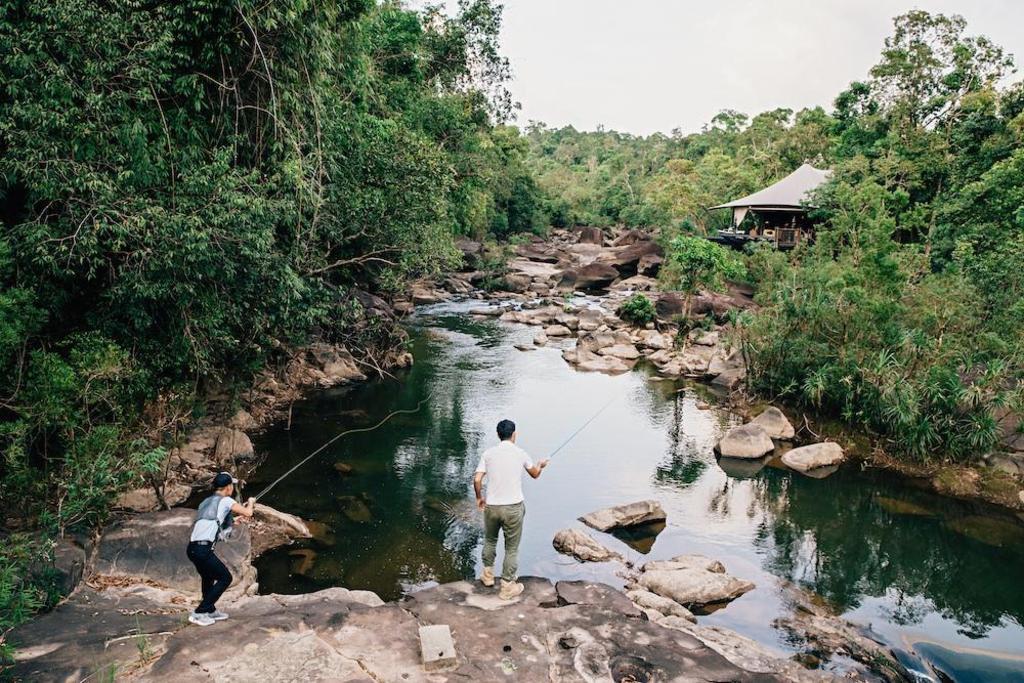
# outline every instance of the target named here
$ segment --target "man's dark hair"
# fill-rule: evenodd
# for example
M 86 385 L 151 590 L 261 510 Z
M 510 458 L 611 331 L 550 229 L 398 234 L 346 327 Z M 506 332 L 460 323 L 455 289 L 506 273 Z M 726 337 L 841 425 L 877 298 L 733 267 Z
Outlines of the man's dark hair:
M 504 441 L 510 439 L 516 430 L 516 426 L 515 423 L 507 419 L 502 419 L 497 425 L 497 433 L 500 440 Z

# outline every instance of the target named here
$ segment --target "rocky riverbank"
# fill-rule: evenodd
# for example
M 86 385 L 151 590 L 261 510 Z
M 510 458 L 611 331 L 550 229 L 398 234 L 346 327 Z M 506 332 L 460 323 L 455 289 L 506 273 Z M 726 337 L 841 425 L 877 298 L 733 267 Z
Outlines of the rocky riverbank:
M 309 532 L 302 521 L 263 507 L 254 526 L 241 526 L 235 538 L 219 550 L 237 580 L 221 603 L 232 619 L 208 628 L 191 627 L 185 619 L 194 602 L 197 585 L 192 569 L 181 557 L 181 543 L 193 515 L 184 509 L 139 514 L 114 523 L 103 532 L 92 559 L 88 578 L 61 606 L 10 633 L 18 661 L 8 673 L 16 680 L 116 680 L 236 681 L 269 680 L 409 681 L 502 680 L 551 681 L 782 681 L 901 680 L 898 666 L 886 651 L 794 590 L 796 610 L 784 626 L 813 653 L 791 659 L 726 629 L 699 625 L 681 602 L 717 601 L 725 590 L 731 599 L 754 586 L 724 573 L 720 564 L 706 558 L 690 557 L 646 565 L 628 594 L 602 584 L 525 578 L 526 592 L 512 603 L 477 583 L 455 582 L 416 592 L 397 602 L 384 603 L 373 593 L 334 588 L 304 595 L 258 595 L 252 560 L 256 550 Z M 439 667 L 425 668 L 419 628 L 432 624 L 450 627 L 456 656 Z M 844 675 L 810 668 L 832 653 L 871 663 L 878 673 L 865 666 L 845 669 Z

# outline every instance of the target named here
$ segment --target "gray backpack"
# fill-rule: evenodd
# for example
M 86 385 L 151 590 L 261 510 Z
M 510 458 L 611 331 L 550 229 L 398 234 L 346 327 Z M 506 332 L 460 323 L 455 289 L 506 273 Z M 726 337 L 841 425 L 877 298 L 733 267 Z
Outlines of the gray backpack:
M 195 521 L 206 520 L 217 522 L 217 512 L 221 501 L 223 500 L 224 496 L 217 494 L 213 494 L 202 501 L 197 510 L 196 514 Z M 233 513 L 229 510 L 224 519 L 218 526 L 217 540 L 227 540 L 230 538 L 233 525 Z

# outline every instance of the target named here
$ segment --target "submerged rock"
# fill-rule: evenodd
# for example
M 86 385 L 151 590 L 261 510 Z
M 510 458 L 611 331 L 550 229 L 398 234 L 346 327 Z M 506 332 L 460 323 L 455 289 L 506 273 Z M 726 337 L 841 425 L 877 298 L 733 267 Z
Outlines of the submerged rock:
M 971 515 L 945 521 L 943 526 L 971 539 L 990 546 L 1004 548 L 1017 548 L 1024 547 L 1024 526 L 1014 521 L 992 516 Z
M 770 406 L 750 422 L 756 424 L 762 427 L 772 439 L 785 440 L 793 439 L 795 435 L 795 431 L 792 425 L 780 409 Z
M 730 601 L 735 599 L 755 588 L 755 584 L 726 574 L 721 563 L 699 555 L 682 555 L 667 561 L 647 563 L 644 567 L 638 581 L 639 585 L 649 591 L 670 599 L 687 607 L 699 606 Z
M 624 505 L 601 509 L 585 515 L 578 519 L 589 526 L 600 531 L 608 531 L 612 529 L 632 526 L 665 520 L 667 516 L 659 502 L 654 500 L 645 500 Z
M 716 448 L 721 456 L 735 458 L 746 458 L 753 459 L 762 458 L 773 450 L 775 446 L 767 432 L 759 425 L 752 423 L 735 427 L 728 431 L 717 444 Z
M 342 512 L 349 520 L 358 523 L 366 523 L 372 521 L 372 514 L 365 502 L 353 496 L 340 496 L 338 500 L 340 504 Z
M 288 552 L 289 557 L 291 558 L 289 570 L 292 574 L 297 574 L 301 576 L 308 576 L 311 572 L 315 564 L 317 556 L 316 550 L 308 549 L 296 549 Z
M 835 442 L 822 442 L 793 449 L 782 455 L 782 462 L 787 466 L 802 473 L 807 473 L 816 469 L 838 465 L 844 458 L 843 448 Z
M 931 517 L 936 516 L 935 511 L 918 504 L 909 501 L 883 496 L 878 496 L 874 499 L 879 505 L 883 509 L 891 514 L 926 517 Z
M 553 546 L 558 552 L 574 557 L 582 562 L 603 562 L 623 559 L 620 554 L 605 547 L 584 532 L 574 529 L 563 529 L 556 533 L 553 540 Z

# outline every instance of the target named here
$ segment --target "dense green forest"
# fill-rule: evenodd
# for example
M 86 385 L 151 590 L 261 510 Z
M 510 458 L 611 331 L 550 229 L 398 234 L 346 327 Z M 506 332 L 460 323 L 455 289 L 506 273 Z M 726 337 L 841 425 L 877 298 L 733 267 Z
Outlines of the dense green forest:
M 488 0 L 464 0 L 453 16 L 435 8 L 414 12 L 400 3 L 356 0 L 320 3 L 209 2 L 205 0 L 159 3 L 24 0 L 3 3 L 0 13 L 0 348 L 0 502 L 6 528 L 88 529 L 105 517 L 112 496 L 142 470 L 154 467 L 165 457 L 161 416 L 190 408 L 211 384 L 244 383 L 283 346 L 317 337 L 358 347 L 379 342 L 375 325 L 353 325 L 361 313 L 350 292 L 355 287 L 385 292 L 400 289 L 405 278 L 439 272 L 456 261 L 453 234 L 492 235 L 540 227 L 538 193 L 524 162 L 526 145 L 516 129 L 504 126 L 515 108 L 504 86 L 510 70 L 497 45 L 501 7 Z M 16 550 L 18 536 L 8 538 L 0 572 L 0 629 L 47 598 L 43 593 L 19 593 L 12 567 L 45 544 Z
M 1001 418 L 1020 406 L 1024 318 L 1024 86 L 1003 84 L 1013 67 L 1012 58 L 986 38 L 969 35 L 964 19 L 916 11 L 897 17 L 879 60 L 867 76 L 836 96 L 833 109 L 774 110 L 751 117 L 732 111 L 721 112 L 700 133 L 641 137 L 609 131 L 582 132 L 533 124 L 524 132 L 530 143 L 528 164 L 544 194 L 545 207 L 553 224 L 657 226 L 669 248 L 669 261 L 694 262 L 688 234 L 705 234 L 728 224 L 728 212 L 708 212 L 704 208 L 740 197 L 784 176 L 806 161 L 835 172 L 815 202 L 821 224 L 816 244 L 785 255 L 761 248 L 745 255 L 747 278 L 758 287 L 762 312 L 739 320 L 755 390 L 815 406 L 884 435 L 894 453 L 910 457 L 976 459 L 998 444 Z M 733 260 L 723 253 L 718 259 L 725 267 Z
M 734 320 L 750 365 L 752 390 L 837 414 L 884 437 L 892 452 L 910 458 L 975 459 L 998 444 L 1001 417 L 1020 406 L 1024 315 L 1024 86 L 1005 84 L 1013 60 L 987 39 L 970 35 L 963 19 L 915 11 L 897 18 L 877 65 L 825 107 L 746 114 L 725 110 L 698 133 L 647 136 L 511 125 L 516 106 L 505 87 L 511 68 L 498 49 L 501 9 L 493 0 L 462 0 L 455 15 L 435 8 L 413 11 L 398 1 L 346 0 L 322 3 L 110 2 L 20 0 L 0 8 L 0 498 L 6 549 L 0 557 L 0 632 L 54 597 L 19 571 L 47 549 L 37 538 L 102 522 L 117 491 L 167 455 L 160 406 L 197 409 L 210 386 L 243 386 L 284 347 L 319 338 L 365 348 L 386 341 L 387 330 L 362 323 L 354 289 L 398 293 L 410 278 L 440 273 L 458 261 L 457 235 L 496 240 L 553 226 L 639 226 L 655 228 L 680 279 L 694 236 L 722 227 L 727 218 L 704 208 L 752 192 L 807 162 L 835 170 L 817 201 L 818 241 L 787 254 L 757 248 L 739 257 L 700 248 L 702 261 L 756 284 L 761 310 Z

